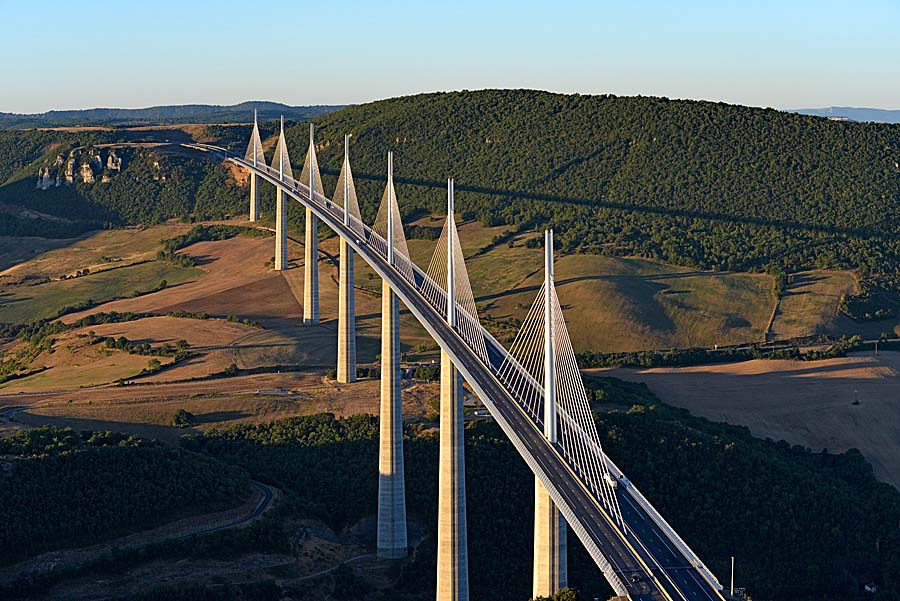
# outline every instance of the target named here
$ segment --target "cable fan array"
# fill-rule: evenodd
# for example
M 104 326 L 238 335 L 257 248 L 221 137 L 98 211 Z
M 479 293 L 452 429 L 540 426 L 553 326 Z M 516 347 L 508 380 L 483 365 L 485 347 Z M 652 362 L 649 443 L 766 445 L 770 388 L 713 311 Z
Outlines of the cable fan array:
M 593 494 L 603 501 L 610 513 L 624 530 L 625 526 L 614 489 L 614 480 L 609 470 L 606 457 L 602 448 L 555 288 L 551 281 L 550 286 L 550 308 L 553 337 L 552 346 L 554 359 L 556 392 L 557 448 Z M 544 375 L 544 330 L 546 282 L 539 291 L 506 357 L 498 370 L 498 376 L 530 416 L 543 427 Z
M 344 218 L 344 207 L 347 207 L 346 223 L 360 238 L 364 238 L 366 227 L 362 220 L 347 150 L 347 143 L 345 139 L 345 155 L 333 198 L 333 202 L 335 206 L 335 212 Z
M 289 158 L 287 145 L 284 133 L 284 122 L 282 117 L 280 134 L 272 161 L 271 169 L 279 174 L 279 178 L 286 181 L 294 179 Z
M 488 358 L 484 335 L 478 317 L 476 305 L 468 276 L 455 222 L 454 216 L 449 214 L 439 238 L 427 272 L 427 277 L 422 280 L 421 292 L 442 315 L 448 315 L 447 307 L 448 299 L 447 285 L 448 279 L 448 245 L 452 250 L 452 256 L 455 309 L 455 325 L 459 334 L 487 366 Z
M 369 243 L 402 274 L 404 278 L 415 284 L 414 268 L 412 262 L 409 258 L 409 251 L 402 224 L 392 176 L 392 159 L 389 158 L 389 171 L 388 180 L 375 221 L 371 229 L 372 233 L 369 238 Z M 395 252 L 389 253 L 388 240 L 392 240 Z M 388 236 L 389 225 L 392 231 L 392 237 Z
M 312 162 L 312 176 L 313 180 L 312 190 L 317 194 L 324 198 L 324 190 L 319 170 L 314 143 L 314 126 L 310 123 L 310 137 L 308 151 L 305 159 L 303 168 L 298 181 L 309 189 L 310 185 L 310 171 Z
M 252 164 L 255 168 L 259 165 L 265 165 L 265 158 L 256 118 L 256 113 L 254 113 L 254 123 L 250 141 L 245 156 L 245 160 Z

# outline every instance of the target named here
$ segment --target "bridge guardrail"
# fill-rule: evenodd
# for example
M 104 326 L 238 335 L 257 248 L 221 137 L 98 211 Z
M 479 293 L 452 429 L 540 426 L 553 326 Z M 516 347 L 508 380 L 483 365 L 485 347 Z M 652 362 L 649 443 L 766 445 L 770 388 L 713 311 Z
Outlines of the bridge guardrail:
M 665 534 L 680 552 L 716 591 L 721 591 L 723 587 L 696 555 L 641 493 L 629 482 L 627 489 L 630 495 Z M 302 194 L 315 204 L 320 206 L 319 210 L 336 216 L 342 225 L 355 234 L 362 232 L 363 246 L 368 246 L 385 261 L 387 255 L 375 245 L 367 244 L 373 236 L 381 243 L 384 239 L 364 223 L 359 223 L 360 232 L 356 228 L 343 224 L 343 209 L 335 205 L 326 197 L 311 190 L 310 187 L 294 179 L 280 181 L 286 187 L 298 194 Z M 397 265 L 392 265 L 401 277 L 409 282 L 417 292 L 425 281 L 430 280 L 429 276 L 409 259 L 401 254 L 402 260 L 411 273 L 407 274 Z M 511 359 L 516 363 L 515 359 L 479 322 L 478 326 L 484 335 L 484 340 L 502 360 Z M 194 144 L 189 146 L 204 150 L 222 153 L 224 159 L 233 161 L 238 164 L 247 163 L 239 156 L 229 156 L 228 150 L 210 145 Z M 615 475 L 617 480 L 624 478 L 623 472 L 600 449 L 599 454 L 606 467 Z M 495 371 L 494 361 L 489 357 L 481 359 L 484 366 L 491 374 Z M 269 166 L 259 164 L 256 168 L 272 177 Z M 434 301 L 423 294 L 427 304 L 434 305 Z M 519 449 L 528 464 L 533 462 Z M 584 484 L 588 484 L 581 475 L 577 477 Z M 611 567 L 605 558 L 602 558 L 607 568 Z M 501 388 L 507 388 L 498 378 L 497 382 L 501 384 Z M 519 446 L 516 439 L 511 436 L 515 446 Z M 276 174 L 274 179 L 281 179 Z M 515 396 L 511 395 L 512 400 L 515 401 Z M 533 471 L 537 466 L 531 465 Z M 595 490 L 593 496 L 597 499 Z M 525 411 L 526 416 L 531 412 Z M 516 405 L 522 408 L 517 401 Z
M 712 587 L 721 592 L 723 587 L 712 573 L 687 544 L 631 481 L 627 479 L 622 471 L 609 457 L 604 454 L 610 470 L 621 483 L 623 477 L 627 482 L 626 490 L 661 530 L 666 534 L 669 539 L 703 576 Z

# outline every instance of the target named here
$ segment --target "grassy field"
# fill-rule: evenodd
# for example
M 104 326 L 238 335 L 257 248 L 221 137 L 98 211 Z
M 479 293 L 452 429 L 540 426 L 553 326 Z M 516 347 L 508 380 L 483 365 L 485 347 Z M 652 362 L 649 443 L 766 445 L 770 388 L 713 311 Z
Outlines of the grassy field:
M 556 279 L 558 292 L 576 351 L 618 351 L 731 344 L 762 339 L 775 300 L 771 293 L 772 279 L 766 275 L 698 271 L 666 265 L 642 259 L 583 255 L 557 256 Z M 501 327 L 504 322 L 523 318 L 538 292 L 543 276 L 543 252 L 541 248 L 527 248 L 525 241 L 540 234 L 531 233 L 516 237 L 512 247 L 503 243 L 483 251 L 505 228 L 486 228 L 474 221 L 458 228 L 470 278 L 482 318 L 488 318 L 496 334 L 506 338 L 515 330 Z M 414 239 L 410 244 L 410 252 L 417 264 L 427 267 L 435 242 Z M 419 224 L 437 226 L 440 222 L 420 220 Z
M 688 409 L 694 414 L 714 420 L 747 426 L 756 437 L 784 440 L 816 450 L 827 449 L 832 452 L 842 452 L 850 448 L 858 448 L 872 465 L 878 478 L 900 488 L 900 360 L 900 352 L 881 352 L 877 358 L 871 353 L 813 362 L 762 360 L 684 368 L 588 370 L 592 373 L 645 383 L 665 402 Z
M 61 247 L 70 247 L 77 243 L 77 239 L 52 239 L 36 237 L 20 237 L 0 236 L 0 275 L 7 273 L 11 267 L 26 261 L 33 261 L 41 257 L 47 256 L 48 252 Z
M 64 275 L 71 275 L 86 268 L 93 272 L 116 267 L 154 258 L 160 247 L 160 240 L 182 234 L 189 230 L 192 225 L 173 222 L 150 227 L 134 227 L 123 229 L 99 231 L 82 238 L 67 241 L 49 240 L 38 238 L 0 238 L 0 265 L 4 269 L 0 274 L 4 281 L 12 281 L 27 275 L 48 277 L 55 280 Z
M 233 362 L 242 369 L 276 365 L 332 368 L 336 357 L 338 240 L 334 237 L 321 241 L 319 263 L 321 325 L 311 326 L 302 324 L 303 248 L 299 242 L 290 242 L 290 269 L 281 273 L 271 270 L 272 238 L 238 237 L 223 241 L 198 243 L 182 251 L 198 260 L 198 268 L 185 269 L 154 260 L 143 263 L 158 250 L 159 240 L 185 231 L 186 224 L 173 224 L 96 233 L 62 248 L 45 252 L 10 269 L 4 277 L 7 284 L 0 297 L 0 321 L 23 322 L 54 315 L 62 307 L 85 301 L 126 297 L 167 280 L 168 288 L 151 294 L 109 302 L 63 318 L 68 322 L 98 311 L 205 312 L 215 315 L 233 314 L 259 322 L 262 329 L 232 327 L 221 322 L 157 321 L 103 327 L 111 332 L 160 344 L 177 336 L 200 348 L 198 357 L 158 376 L 156 380 L 174 380 L 217 373 Z M 689 270 L 634 257 L 569 255 L 557 257 L 555 280 L 576 351 L 616 351 L 733 344 L 761 340 L 775 303 L 768 275 Z M 509 340 L 534 298 L 543 278 L 543 249 L 525 246 L 533 232 L 494 246 L 492 240 L 506 231 L 467 221 L 458 227 L 481 317 L 502 340 Z M 855 284 L 847 272 L 811 272 L 798 275 L 782 300 L 773 325 L 774 336 L 782 338 L 836 330 L 837 303 L 841 293 Z M 381 281 L 363 261 L 356 259 L 358 357 L 361 364 L 375 362 L 380 351 Z M 407 360 L 434 359 L 436 345 L 407 310 L 401 312 L 401 336 Z M 28 286 L 21 283 L 25 275 L 50 277 L 91 267 L 91 275 Z M 429 240 L 409 240 L 410 253 L 426 269 L 436 243 Z M 18 383 L 30 387 L 66 380 L 66 370 L 57 368 Z M 89 376 L 70 374 L 77 385 L 96 384 L 104 372 L 98 364 Z M 128 376 L 131 366 L 109 365 L 109 381 Z M 424 216 L 416 225 L 440 228 L 444 219 Z
M 116 298 L 129 296 L 154 288 L 164 279 L 168 285 L 176 285 L 191 280 L 202 274 L 202 270 L 182 268 L 155 259 L 161 240 L 184 233 L 191 225 L 178 223 L 169 223 L 151 227 L 137 227 L 96 232 L 77 239 L 64 241 L 35 238 L 0 238 L 0 322 L 22 323 L 55 316 L 62 308 L 88 301 L 103 302 Z M 78 271 L 89 270 L 89 275 L 73 277 Z
M 166 383 L 138 386 L 112 386 L 48 392 L 30 391 L 17 395 L 9 401 L 0 400 L 0 405 L 35 405 L 34 409 L 17 414 L 16 421 L 33 426 L 46 424 L 79 429 L 113 430 L 173 440 L 186 432 L 172 426 L 172 418 L 177 410 L 183 408 L 196 416 L 195 427 L 203 430 L 227 423 L 260 423 L 292 416 L 329 412 L 342 416 L 364 413 L 377 414 L 379 381 L 375 379 L 363 380 L 351 385 L 341 385 L 315 374 L 296 372 L 284 372 L 233 377 L 212 381 Z M 414 384 L 403 391 L 403 413 L 406 419 L 433 418 L 438 394 L 438 384 Z
M 166 262 L 156 260 L 95 273 L 72 279 L 52 281 L 36 285 L 6 285 L 0 295 L 0 322 L 25 323 L 44 318 L 54 317 L 62 308 L 91 300 L 95 302 L 102 302 L 122 297 L 127 297 L 154 288 L 163 280 L 172 286 L 194 279 L 202 273 L 200 269 L 179 267 Z
M 795 274 L 793 283 L 789 285 L 779 304 L 772 326 L 771 334 L 773 339 L 782 339 L 813 334 L 822 334 L 837 333 L 842 327 L 836 323 L 838 318 L 838 304 L 843 294 L 852 292 L 858 286 L 852 273 L 839 271 L 815 271 Z
M 135 376 L 148 366 L 151 357 L 128 353 L 120 350 L 108 349 L 100 345 L 89 344 L 87 335 L 82 332 L 69 332 L 56 339 L 51 352 L 43 352 L 34 359 L 29 367 L 30 370 L 40 370 L 32 375 L 0 384 L 0 392 L 9 393 L 30 392 L 63 389 L 74 389 L 100 385 Z M 156 358 L 163 364 L 169 363 L 172 359 L 165 357 Z

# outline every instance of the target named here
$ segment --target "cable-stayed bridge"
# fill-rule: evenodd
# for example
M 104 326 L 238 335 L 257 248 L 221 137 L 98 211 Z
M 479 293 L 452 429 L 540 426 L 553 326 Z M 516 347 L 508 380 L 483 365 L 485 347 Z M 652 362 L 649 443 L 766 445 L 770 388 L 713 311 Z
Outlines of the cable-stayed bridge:
M 508 351 L 480 324 L 457 233 L 453 210 L 453 181 L 448 182 L 448 216 L 428 269 L 421 269 L 409 257 L 393 181 L 393 155 L 389 152 L 387 184 L 376 219 L 371 227 L 362 221 L 350 167 L 346 136 L 344 159 L 334 196 L 330 198 L 323 193 L 311 127 L 309 148 L 299 179 L 294 179 L 282 126 L 273 162 L 267 165 L 255 122 L 250 143 L 243 158 L 211 145 L 190 145 L 240 166 L 250 173 L 250 219 L 259 218 L 259 183 L 266 182 L 276 187 L 276 269 L 287 268 L 286 197 L 300 202 L 306 210 L 304 322 L 318 323 L 317 268 L 317 221 L 321 221 L 341 237 L 338 378 L 342 383 L 356 380 L 355 329 L 353 310 L 353 256 L 359 254 L 383 280 L 378 526 L 378 556 L 401 559 L 407 552 L 400 393 L 398 299 L 414 314 L 442 349 L 437 600 L 468 600 L 468 577 L 462 396 L 462 379 L 469 383 L 535 475 L 534 595 L 550 595 L 566 585 L 566 527 L 575 532 L 618 596 L 635 600 L 723 600 L 722 588 L 713 574 L 603 451 L 573 351 L 554 284 L 552 231 L 545 233 L 545 281 Z

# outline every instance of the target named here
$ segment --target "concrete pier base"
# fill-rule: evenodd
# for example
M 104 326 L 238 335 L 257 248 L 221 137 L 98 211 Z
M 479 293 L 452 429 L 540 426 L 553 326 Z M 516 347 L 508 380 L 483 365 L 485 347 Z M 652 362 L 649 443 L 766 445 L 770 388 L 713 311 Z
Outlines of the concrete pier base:
M 275 270 L 283 270 L 287 269 L 288 263 L 287 233 L 287 206 L 282 189 L 280 187 L 276 189 L 276 218 L 275 251 Z
M 542 483 L 536 477 L 535 482 L 534 566 L 533 581 L 533 597 L 549 597 L 567 586 L 567 543 L 566 539 L 567 527 L 564 519 L 550 497 Z
M 343 383 L 355 382 L 357 374 L 356 357 L 355 312 L 354 275 L 354 252 L 345 239 L 341 237 L 340 243 L 339 288 L 338 344 L 337 351 L 337 381 Z
M 462 378 L 446 352 L 442 351 L 441 356 L 439 481 L 438 502 L 437 590 L 436 601 L 469 601 L 466 509 L 463 391 Z
M 250 173 L 250 198 L 249 221 L 252 222 L 256 222 L 260 216 L 259 210 L 260 202 L 260 190 L 257 173 Z
M 308 324 L 318 324 L 320 320 L 319 303 L 318 258 L 318 240 L 317 236 L 318 226 L 318 219 L 308 207 L 305 213 L 305 244 L 304 251 L 305 255 L 304 270 L 304 304 L 303 308 L 304 314 L 303 323 Z
M 383 281 L 382 292 L 382 324 L 380 414 L 379 479 L 377 529 L 377 557 L 397 560 L 408 555 L 404 473 L 400 357 L 399 312 L 399 301 L 387 283 Z

